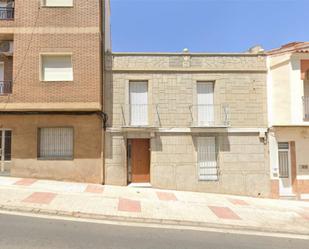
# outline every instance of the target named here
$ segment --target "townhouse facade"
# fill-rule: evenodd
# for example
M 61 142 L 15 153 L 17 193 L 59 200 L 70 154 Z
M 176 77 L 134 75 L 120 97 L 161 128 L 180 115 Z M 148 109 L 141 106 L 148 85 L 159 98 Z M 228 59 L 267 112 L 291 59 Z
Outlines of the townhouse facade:
M 309 42 L 295 42 L 284 45 L 280 48 L 272 50 L 268 52 L 268 90 L 269 124 L 270 129 L 269 136 L 272 190 L 275 197 L 285 197 L 305 199 L 309 199 L 309 157 L 308 153 L 309 143 L 308 135 L 309 131 L 309 58 Z
M 185 51 L 181 53 L 113 53 L 112 68 L 112 79 L 105 82 L 105 96 L 104 100 L 105 110 L 109 117 L 105 138 L 105 184 L 144 186 L 181 190 L 236 194 L 268 197 L 272 195 L 271 189 L 267 134 L 268 123 L 267 116 L 267 89 L 266 85 L 267 75 L 266 55 L 262 53 L 216 54 L 201 54 Z
M 0 0 L 0 175 L 73 181 L 126 186 L 149 186 L 160 188 L 278 198 L 283 197 L 307 199 L 309 195 L 308 137 L 309 129 L 309 43 L 292 43 L 265 53 L 258 47 L 243 53 L 191 53 L 186 50 L 180 53 L 111 53 L 109 0 L 84 1 L 77 0 Z
M 21 177 L 40 178 L 98 183 L 103 183 L 103 126 L 104 122 L 102 87 L 104 77 L 103 72 L 104 59 L 101 55 L 110 43 L 104 43 L 104 38 L 109 36 L 105 32 L 105 28 L 109 25 L 102 19 L 109 14 L 108 1 L 61 0 L 0 0 L 0 122 L 1 174 Z

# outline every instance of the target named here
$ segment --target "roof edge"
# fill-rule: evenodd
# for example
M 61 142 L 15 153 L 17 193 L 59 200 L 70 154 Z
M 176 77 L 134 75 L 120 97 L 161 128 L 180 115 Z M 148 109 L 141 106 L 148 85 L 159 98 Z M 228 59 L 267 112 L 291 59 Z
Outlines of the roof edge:
M 265 53 L 250 53 L 246 52 L 240 53 L 201 53 L 195 52 L 197 53 L 188 52 L 190 53 L 178 52 L 112 52 L 111 54 L 115 56 L 161 56 L 254 56 L 267 56 L 267 54 Z

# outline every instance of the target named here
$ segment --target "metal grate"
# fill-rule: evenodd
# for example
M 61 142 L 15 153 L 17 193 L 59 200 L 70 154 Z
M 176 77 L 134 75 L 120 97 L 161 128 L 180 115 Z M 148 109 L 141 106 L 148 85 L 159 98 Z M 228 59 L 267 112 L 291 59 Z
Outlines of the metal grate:
M 73 128 L 39 128 L 39 159 L 73 159 Z
M 8 7 L 0 7 L 0 20 L 3 19 L 1 20 L 8 19 L 13 19 L 14 17 L 14 8 Z
M 198 164 L 199 176 L 199 180 L 218 180 L 218 171 L 217 158 L 216 141 L 215 137 L 202 137 L 198 138 Z

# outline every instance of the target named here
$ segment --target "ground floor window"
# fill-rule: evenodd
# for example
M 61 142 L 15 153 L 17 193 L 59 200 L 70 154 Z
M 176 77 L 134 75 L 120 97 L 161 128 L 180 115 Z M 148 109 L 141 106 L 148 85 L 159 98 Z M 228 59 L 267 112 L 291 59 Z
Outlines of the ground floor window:
M 1 155 L 0 153 L 1 160 L 10 161 L 11 159 L 11 147 L 12 131 L 10 130 L 1 130 L 0 133 L 0 147 Z
M 199 180 L 218 180 L 218 173 L 217 154 L 216 138 L 214 137 L 199 137 L 197 140 L 197 152 L 198 170 L 198 174 Z
M 55 160 L 68 159 L 73 159 L 73 153 L 74 135 L 73 128 L 67 127 L 62 128 L 40 128 L 38 132 L 39 141 L 38 142 L 38 157 L 41 159 Z

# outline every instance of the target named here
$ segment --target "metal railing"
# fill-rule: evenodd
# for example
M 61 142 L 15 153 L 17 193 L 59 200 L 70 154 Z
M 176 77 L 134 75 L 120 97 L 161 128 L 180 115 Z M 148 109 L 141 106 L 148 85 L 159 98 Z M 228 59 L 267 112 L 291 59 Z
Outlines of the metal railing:
M 122 120 L 123 126 L 130 127 L 156 127 L 160 126 L 160 120 L 158 110 L 158 106 L 156 105 L 140 104 L 129 104 L 127 105 L 122 105 L 121 108 Z
M 3 95 L 11 94 L 12 92 L 12 81 L 0 81 L 0 96 Z
M 14 17 L 14 8 L 10 7 L 0 7 L 0 20 L 11 19 L 15 18 Z
M 303 99 L 303 118 L 307 120 L 309 120 L 309 96 L 304 96 Z
M 226 104 L 214 105 L 208 104 L 205 104 L 201 105 L 194 105 L 190 106 L 191 120 L 192 120 L 191 125 L 191 126 L 196 127 L 206 127 L 229 126 L 230 120 L 230 115 L 229 106 Z

